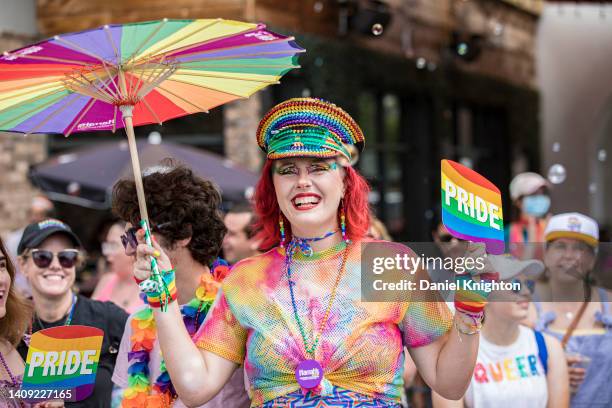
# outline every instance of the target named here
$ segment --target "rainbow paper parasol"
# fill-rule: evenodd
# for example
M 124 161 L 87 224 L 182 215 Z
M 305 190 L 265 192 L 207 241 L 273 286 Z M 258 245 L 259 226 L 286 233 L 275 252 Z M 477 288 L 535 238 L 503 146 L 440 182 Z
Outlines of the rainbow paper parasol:
M 29 134 L 42 133 L 59 133 L 67 136 L 76 132 L 125 128 L 127 133 L 141 216 L 149 242 L 148 219 L 133 127 L 167 120 L 196 112 L 205 112 L 212 108 L 237 99 L 245 98 L 271 84 L 277 84 L 281 76 L 297 66 L 297 55 L 303 51 L 292 38 L 269 32 L 263 25 L 219 19 L 165 20 L 119 25 L 108 25 L 95 29 L 62 35 L 4 54 L 0 59 L 0 130 Z

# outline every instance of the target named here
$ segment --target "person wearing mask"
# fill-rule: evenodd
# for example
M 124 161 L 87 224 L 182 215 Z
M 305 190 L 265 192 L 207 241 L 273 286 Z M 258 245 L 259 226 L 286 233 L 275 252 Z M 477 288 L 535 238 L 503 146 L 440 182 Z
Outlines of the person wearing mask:
M 180 304 L 181 328 L 192 337 L 201 325 L 223 279 L 229 271 L 227 264 L 217 260 L 226 229 L 220 211 L 221 197 L 214 184 L 195 175 L 190 169 L 180 166 L 164 165 L 145 170 L 143 180 L 152 234 L 155 239 L 172 260 L 172 274 L 176 275 L 175 294 L 176 300 Z M 149 299 L 149 303 L 130 315 L 120 347 L 113 378 L 114 383 L 124 390 L 121 406 L 125 408 L 172 407 L 177 408 L 185 406 L 174 389 L 173 380 L 165 369 L 164 354 L 160 348 L 156 324 L 153 318 L 153 308 L 160 306 Z M 133 180 L 121 180 L 113 188 L 113 211 L 127 224 L 122 239 L 126 255 L 133 257 L 136 253 L 138 226 L 140 215 L 135 184 Z M 238 369 L 217 397 L 200 407 L 207 408 L 246 408 L 250 406 L 250 399 L 245 390 L 243 371 Z
M 55 219 L 46 219 L 26 227 L 18 247 L 20 267 L 31 286 L 34 314 L 29 330 L 19 345 L 18 350 L 24 361 L 27 356 L 30 335 L 42 329 L 54 327 L 74 325 L 84 325 L 101 329 L 104 334 L 94 389 L 92 395 L 80 402 L 65 402 L 66 407 L 103 408 L 110 407 L 112 387 L 111 375 L 114 368 L 116 355 L 127 318 L 127 313 L 112 303 L 95 301 L 74 293 L 72 288 L 74 284 L 77 267 L 81 258 L 81 242 L 67 224 Z
M 242 202 L 233 206 L 224 217 L 224 222 L 227 232 L 224 237 L 222 246 L 223 250 L 224 259 L 232 265 L 243 259 L 257 255 L 261 241 L 256 238 L 256 232 L 254 226 L 256 222 L 251 204 L 247 202 Z
M 129 313 L 133 313 L 137 309 L 143 305 L 138 286 L 134 281 L 132 273 L 133 267 L 133 257 L 126 255 L 123 247 L 121 238 L 124 233 L 125 227 L 125 222 L 121 221 L 114 223 L 109 229 L 105 240 L 102 244 L 102 253 L 106 259 L 109 270 L 107 273 L 103 274 L 94 291 L 92 299 L 103 301 L 111 301 Z
M 546 243 L 544 261 L 549 274 L 551 298 L 542 298 L 543 302 L 534 302 L 534 308 L 536 313 L 535 328 L 558 338 L 566 351 L 572 397 L 571 407 L 603 407 L 612 405 L 612 388 L 608 386 L 609 375 L 612 371 L 612 321 L 608 293 L 603 289 L 592 286 L 592 274 L 596 261 L 599 242 L 599 230 L 597 222 L 588 216 L 576 212 L 554 215 L 550 220 L 545 231 Z
M 544 265 L 538 260 L 519 261 L 508 256 L 488 255 L 489 261 L 502 280 L 517 286 L 511 290 L 498 290 L 491 294 L 485 309 L 486 318 L 483 325 L 476 365 L 470 385 L 464 397 L 457 401 L 447 400 L 434 393 L 433 400 L 434 408 L 547 408 L 561 408 L 569 406 L 568 376 L 564 353 L 559 341 L 553 337 L 522 325 L 521 322 L 527 317 L 529 305 L 535 286 L 535 279 L 544 271 Z
M 531 244 L 544 242 L 544 231 L 550 214 L 551 202 L 549 191 L 550 183 L 542 176 L 533 172 L 525 172 L 514 177 L 510 184 L 510 194 L 514 208 L 514 220 L 507 229 L 508 235 L 507 240 L 511 245 L 511 252 L 518 257 L 524 259 L 541 258 L 541 253 L 538 253 L 538 248 Z

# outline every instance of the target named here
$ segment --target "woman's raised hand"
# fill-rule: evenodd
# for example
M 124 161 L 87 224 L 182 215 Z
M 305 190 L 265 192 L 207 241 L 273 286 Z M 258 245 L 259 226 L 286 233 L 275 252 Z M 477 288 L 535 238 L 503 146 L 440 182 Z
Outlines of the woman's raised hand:
M 134 276 L 139 281 L 145 280 L 149 278 L 151 274 L 151 257 L 155 257 L 157 259 L 158 267 L 160 271 L 173 269 L 170 260 L 153 235 L 151 236 L 152 240 L 152 247 L 146 244 L 144 236 L 144 230 L 140 229 L 136 234 L 138 245 L 136 252 L 136 260 L 134 264 Z

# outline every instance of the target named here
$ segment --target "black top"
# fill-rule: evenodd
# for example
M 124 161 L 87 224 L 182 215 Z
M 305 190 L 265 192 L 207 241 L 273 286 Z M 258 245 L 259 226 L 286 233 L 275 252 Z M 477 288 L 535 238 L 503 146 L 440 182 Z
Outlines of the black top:
M 77 402 L 66 402 L 66 407 L 109 408 L 111 403 L 111 396 L 113 385 L 111 379 L 119 347 L 128 315 L 125 311 L 111 302 L 100 302 L 79 295 L 74 311 L 71 325 L 82 325 L 94 327 L 103 330 L 104 334 L 94 390 L 90 398 Z M 33 322 L 32 332 L 34 333 L 40 330 L 63 325 L 68 317 L 64 316 L 58 322 L 43 322 L 44 328 L 40 325 L 39 319 L 35 318 Z M 27 347 L 22 340 L 18 347 L 18 351 L 25 362 L 27 355 Z

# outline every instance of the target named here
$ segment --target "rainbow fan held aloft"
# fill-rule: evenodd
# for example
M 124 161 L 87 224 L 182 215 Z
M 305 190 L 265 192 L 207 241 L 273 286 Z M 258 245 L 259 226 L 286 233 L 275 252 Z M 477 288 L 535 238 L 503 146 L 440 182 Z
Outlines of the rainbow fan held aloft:
M 442 220 L 444 225 L 452 235 L 460 239 L 485 243 L 487 252 L 498 255 L 504 253 L 504 232 L 501 195 L 500 190 L 488 180 L 476 172 L 456 162 L 446 159 L 441 161 L 441 196 Z

